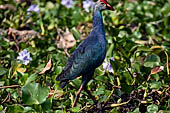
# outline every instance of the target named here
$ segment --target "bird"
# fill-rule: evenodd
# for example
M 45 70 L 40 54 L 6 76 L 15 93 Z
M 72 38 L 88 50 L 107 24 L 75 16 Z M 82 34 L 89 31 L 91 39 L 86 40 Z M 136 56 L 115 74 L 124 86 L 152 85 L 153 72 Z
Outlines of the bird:
M 60 81 L 59 87 L 62 88 L 64 88 L 70 81 L 71 80 L 75 79 L 80 76 L 82 76 L 82 83 L 78 91 L 77 91 L 75 99 L 72 107 L 75 107 L 78 99 L 82 90 L 86 91 L 89 96 L 94 102 L 94 103 L 98 103 L 97 102 L 95 98 L 86 87 L 87 83 L 91 80 L 94 74 L 95 69 L 100 66 L 103 62 L 105 58 L 107 50 L 107 48 L 104 26 L 101 12 L 104 10 L 112 10 L 113 12 L 114 8 L 105 0 L 97 0 L 99 1 L 95 2 L 93 9 L 93 26 L 91 31 L 88 36 L 84 39 L 72 53 L 68 59 L 68 60 L 62 72 L 56 77 L 56 81 Z

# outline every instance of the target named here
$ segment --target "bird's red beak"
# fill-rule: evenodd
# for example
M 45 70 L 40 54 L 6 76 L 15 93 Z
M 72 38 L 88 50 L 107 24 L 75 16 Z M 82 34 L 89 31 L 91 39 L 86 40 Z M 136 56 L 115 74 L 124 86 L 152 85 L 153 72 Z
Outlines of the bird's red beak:
M 100 0 L 100 2 L 102 2 L 106 4 L 106 9 L 110 10 L 114 10 L 114 8 L 105 0 Z
M 112 10 L 113 12 L 114 8 L 109 4 L 106 4 L 106 8 L 109 10 Z

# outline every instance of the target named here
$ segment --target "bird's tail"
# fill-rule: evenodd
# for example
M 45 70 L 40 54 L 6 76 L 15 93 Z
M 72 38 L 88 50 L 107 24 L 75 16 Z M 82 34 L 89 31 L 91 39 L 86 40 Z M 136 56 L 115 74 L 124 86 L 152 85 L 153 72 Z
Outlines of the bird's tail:
M 56 81 L 60 81 L 59 87 L 62 88 L 64 88 L 67 84 L 69 81 L 68 79 L 64 79 L 64 76 L 62 72 L 60 75 L 56 77 Z

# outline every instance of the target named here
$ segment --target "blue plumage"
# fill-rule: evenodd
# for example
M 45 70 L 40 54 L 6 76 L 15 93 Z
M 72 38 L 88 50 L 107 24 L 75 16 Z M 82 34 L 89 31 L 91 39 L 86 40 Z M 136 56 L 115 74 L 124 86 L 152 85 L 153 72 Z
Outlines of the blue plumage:
M 60 83 L 59 87 L 62 88 L 70 81 L 68 80 L 72 80 L 81 75 L 83 76 L 81 88 L 80 87 L 78 94 L 77 92 L 76 99 L 77 99 L 78 96 L 82 89 L 86 87 L 86 85 L 92 77 L 96 68 L 102 64 L 106 55 L 106 41 L 104 27 L 102 18 L 101 11 L 105 9 L 109 6 L 109 8 L 111 7 L 110 5 L 103 2 L 101 2 L 105 0 L 99 0 L 95 5 L 93 11 L 93 28 L 91 32 L 88 36 L 77 48 L 71 55 L 67 62 L 65 67 L 61 74 L 55 79 L 58 81 L 60 81 Z M 75 100 L 74 106 L 75 105 L 77 100 Z

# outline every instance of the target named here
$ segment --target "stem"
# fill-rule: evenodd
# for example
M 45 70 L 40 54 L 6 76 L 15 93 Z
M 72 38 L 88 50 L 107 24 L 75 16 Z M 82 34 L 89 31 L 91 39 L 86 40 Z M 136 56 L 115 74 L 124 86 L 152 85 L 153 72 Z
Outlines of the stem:
M 0 87 L 0 89 L 12 88 L 21 87 L 18 85 L 12 85 L 10 86 L 4 86 Z
M 167 58 L 166 61 L 167 66 L 166 64 L 167 69 L 167 73 L 169 76 L 169 66 L 168 59 L 168 55 L 166 51 L 164 51 L 164 52 Z

